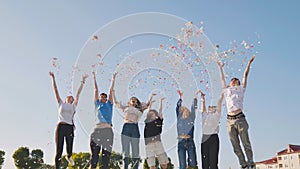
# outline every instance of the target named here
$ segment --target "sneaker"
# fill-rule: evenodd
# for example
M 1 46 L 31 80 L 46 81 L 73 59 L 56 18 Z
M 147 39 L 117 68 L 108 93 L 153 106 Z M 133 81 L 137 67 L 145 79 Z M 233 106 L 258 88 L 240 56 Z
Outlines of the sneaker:
M 71 157 L 70 158 L 66 156 L 67 157 L 65 157 L 68 162 L 71 166 L 74 166 L 75 164 Z
M 250 164 L 249 169 L 255 169 L 255 167 L 256 169 L 255 164 Z
M 246 165 L 241 165 L 241 169 L 249 169 L 248 166 L 249 165 L 244 164 Z

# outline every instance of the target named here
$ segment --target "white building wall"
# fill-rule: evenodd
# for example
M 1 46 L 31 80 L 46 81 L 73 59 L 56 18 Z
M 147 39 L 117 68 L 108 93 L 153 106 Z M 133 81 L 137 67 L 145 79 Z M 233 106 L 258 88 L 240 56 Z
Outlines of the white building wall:
M 279 165 L 282 164 L 282 168 L 279 169 L 300 169 L 300 161 L 299 157 L 300 153 L 295 153 L 293 154 L 288 154 L 279 156 L 281 157 L 281 160 L 278 160 L 278 163 Z

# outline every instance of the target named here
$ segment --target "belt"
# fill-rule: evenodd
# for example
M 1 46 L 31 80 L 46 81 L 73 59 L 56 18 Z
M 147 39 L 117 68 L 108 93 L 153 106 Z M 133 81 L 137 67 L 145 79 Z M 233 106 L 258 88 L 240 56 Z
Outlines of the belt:
M 238 114 L 233 116 L 229 115 L 227 115 L 227 119 L 231 120 L 240 119 L 238 118 L 243 118 L 246 116 L 242 113 L 244 112 L 242 112 Z
M 103 122 L 96 124 L 96 128 L 112 128 L 112 124 L 107 123 Z
M 178 138 L 181 139 L 187 139 L 191 138 L 191 136 L 186 134 L 182 134 L 184 135 L 179 135 Z

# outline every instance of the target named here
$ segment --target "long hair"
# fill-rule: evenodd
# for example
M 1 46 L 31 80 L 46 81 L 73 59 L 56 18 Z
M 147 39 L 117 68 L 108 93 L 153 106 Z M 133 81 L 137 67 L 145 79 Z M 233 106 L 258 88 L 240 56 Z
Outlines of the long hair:
M 181 106 L 180 109 L 180 115 L 182 119 L 188 118 L 189 117 L 191 113 L 189 109 L 187 107 L 183 106 Z
M 147 114 L 147 116 L 145 120 L 146 123 L 149 122 L 153 121 L 155 119 L 151 119 L 150 112 L 154 112 L 154 113 L 156 117 L 155 118 L 156 120 L 159 116 L 158 111 L 154 109 L 150 109 Z
M 137 103 L 138 104 L 134 107 L 140 110 L 141 112 L 142 110 L 142 105 L 138 98 L 136 97 L 131 97 L 128 103 L 129 106 L 131 100 L 134 99 L 135 99 Z

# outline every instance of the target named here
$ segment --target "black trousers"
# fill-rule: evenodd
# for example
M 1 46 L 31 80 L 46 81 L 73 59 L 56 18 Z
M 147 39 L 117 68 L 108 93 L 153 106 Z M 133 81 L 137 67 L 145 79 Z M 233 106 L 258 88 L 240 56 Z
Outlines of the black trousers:
M 202 164 L 202 169 L 218 169 L 218 165 L 219 147 L 219 139 L 218 134 L 213 134 L 211 135 L 203 135 L 202 140 L 201 146 Z
M 70 158 L 72 155 L 73 144 L 74 136 L 74 125 L 65 124 L 61 124 L 61 123 L 57 125 L 55 137 L 56 144 L 56 148 L 55 165 L 56 169 L 59 169 L 60 167 L 62 152 L 63 154 L 64 139 L 66 140 L 66 144 L 67 156 Z
M 113 143 L 113 133 L 112 128 L 96 128 L 92 134 L 91 133 L 90 146 L 92 154 L 92 155 L 90 163 L 91 163 L 91 168 L 96 168 L 98 162 L 100 150 L 102 150 L 102 159 L 101 164 L 102 164 L 100 168 L 103 169 L 109 169 L 110 156 L 111 154 Z

